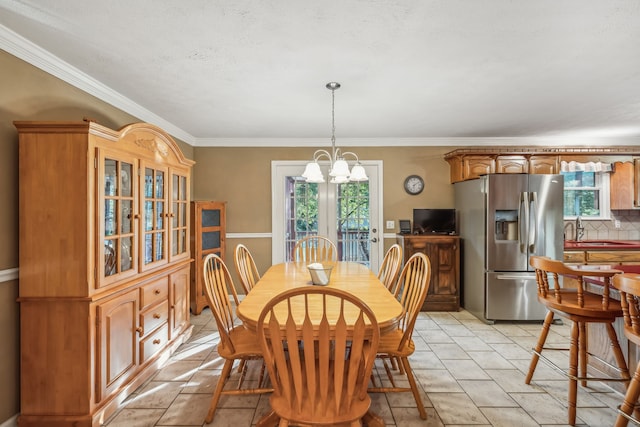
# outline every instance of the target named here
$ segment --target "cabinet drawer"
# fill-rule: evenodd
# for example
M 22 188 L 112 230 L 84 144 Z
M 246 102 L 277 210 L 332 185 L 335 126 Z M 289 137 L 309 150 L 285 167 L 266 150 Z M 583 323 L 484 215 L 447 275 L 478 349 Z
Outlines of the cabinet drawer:
M 142 364 L 160 351 L 164 349 L 168 342 L 168 325 L 166 322 L 163 326 L 147 337 L 140 341 L 140 363 Z
M 585 263 L 586 261 L 585 253 L 584 251 L 581 251 L 577 252 L 564 252 L 564 262 L 575 263 Z
M 143 331 L 143 335 L 147 335 L 150 331 L 151 332 L 163 323 L 167 322 L 168 316 L 168 300 L 165 301 L 156 306 L 153 307 L 140 314 L 140 325 Z
M 164 277 L 160 279 L 142 286 L 141 286 L 140 290 L 141 294 L 140 299 L 140 309 L 141 311 L 161 301 L 168 299 L 168 277 Z
M 636 262 L 640 261 L 640 251 L 595 251 L 591 252 L 587 252 L 587 261 L 595 263 L 600 262 L 608 263 L 631 262 Z

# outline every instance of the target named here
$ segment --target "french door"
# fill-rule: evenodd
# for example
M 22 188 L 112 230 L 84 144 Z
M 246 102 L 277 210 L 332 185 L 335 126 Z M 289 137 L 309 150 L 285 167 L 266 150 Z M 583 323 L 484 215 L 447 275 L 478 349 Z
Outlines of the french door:
M 380 224 L 382 195 L 381 197 L 382 161 L 362 162 L 369 178 L 368 182 L 354 182 L 342 184 L 321 183 L 308 183 L 301 177 L 306 161 L 273 161 L 272 166 L 272 262 L 277 263 L 290 260 L 293 247 L 296 241 L 308 235 L 321 235 L 329 237 L 337 246 L 339 260 L 359 262 L 377 271 L 383 250 L 382 234 Z M 321 165 L 326 172 L 329 165 Z

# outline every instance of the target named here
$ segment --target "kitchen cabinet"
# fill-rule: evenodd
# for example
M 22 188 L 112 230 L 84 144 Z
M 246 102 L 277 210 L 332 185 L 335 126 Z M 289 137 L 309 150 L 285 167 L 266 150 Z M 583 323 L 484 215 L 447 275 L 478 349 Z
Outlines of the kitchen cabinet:
M 203 262 L 205 257 L 210 254 L 216 254 L 224 260 L 226 235 L 226 202 L 212 201 L 192 201 L 191 206 L 191 250 L 194 257 L 194 261 L 191 266 L 191 301 L 190 305 L 192 314 L 200 314 L 203 309 L 209 305 L 204 291 Z
M 458 311 L 460 307 L 460 240 L 459 236 L 439 235 L 397 235 L 397 242 L 403 249 L 404 263 L 416 252 L 422 252 L 429 258 L 431 266 L 431 279 L 428 293 L 421 311 Z
M 528 162 L 526 156 L 516 155 L 508 155 L 506 156 L 498 156 L 496 159 L 496 173 L 528 173 Z
M 560 173 L 560 161 L 559 156 L 555 155 L 533 155 L 529 158 L 528 167 L 528 173 L 535 174 L 556 174 Z
M 494 157 L 484 155 L 486 156 L 465 156 L 462 161 L 463 165 L 463 179 L 474 179 L 486 174 L 495 173 L 496 166 Z
M 638 184 L 635 162 L 615 162 L 613 165 L 613 171 L 610 175 L 610 207 L 612 210 L 631 209 L 638 207 L 638 192 L 637 190 Z
M 533 149 L 529 152 L 523 153 L 522 149 L 510 149 L 506 148 L 494 149 L 461 149 L 445 154 L 445 160 L 450 164 L 450 179 L 452 183 L 474 179 L 490 173 L 513 173 L 550 174 L 560 173 L 560 159 L 559 155 L 537 154 Z
M 14 122 L 19 134 L 19 201 L 20 273 L 19 298 L 21 317 L 21 413 L 17 421 L 21 427 L 56 426 L 92 427 L 98 425 L 116 411 L 127 395 L 152 376 L 157 368 L 191 333 L 188 309 L 191 254 L 188 243 L 189 229 L 189 181 L 193 162 L 185 158 L 170 136 L 155 126 L 143 123 L 133 124 L 116 131 L 89 121 L 83 122 Z

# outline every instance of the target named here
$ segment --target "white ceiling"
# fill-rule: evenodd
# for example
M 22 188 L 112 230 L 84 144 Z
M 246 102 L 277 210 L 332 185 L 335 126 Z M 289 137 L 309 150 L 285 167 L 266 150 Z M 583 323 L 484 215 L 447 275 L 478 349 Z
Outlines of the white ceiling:
M 594 141 L 640 141 L 640 1 L 592 0 L 239 0 L 0 0 L 0 47 L 143 119 L 158 124 L 193 145 L 245 145 L 251 140 L 271 145 L 327 141 L 331 131 L 331 92 L 324 87 L 328 81 L 339 81 L 343 87 L 335 93 L 337 140 L 367 143 L 436 144 L 446 141 L 492 142 L 513 140 L 537 142 L 562 141 L 579 145 Z

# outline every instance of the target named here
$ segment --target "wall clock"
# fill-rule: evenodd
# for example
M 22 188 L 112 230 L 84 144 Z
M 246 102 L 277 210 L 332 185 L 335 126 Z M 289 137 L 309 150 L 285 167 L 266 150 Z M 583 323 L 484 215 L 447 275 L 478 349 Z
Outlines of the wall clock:
M 420 176 L 416 175 L 410 175 L 405 179 L 404 184 L 404 188 L 407 193 L 411 195 L 415 195 L 419 194 L 423 191 L 424 187 L 424 180 Z

